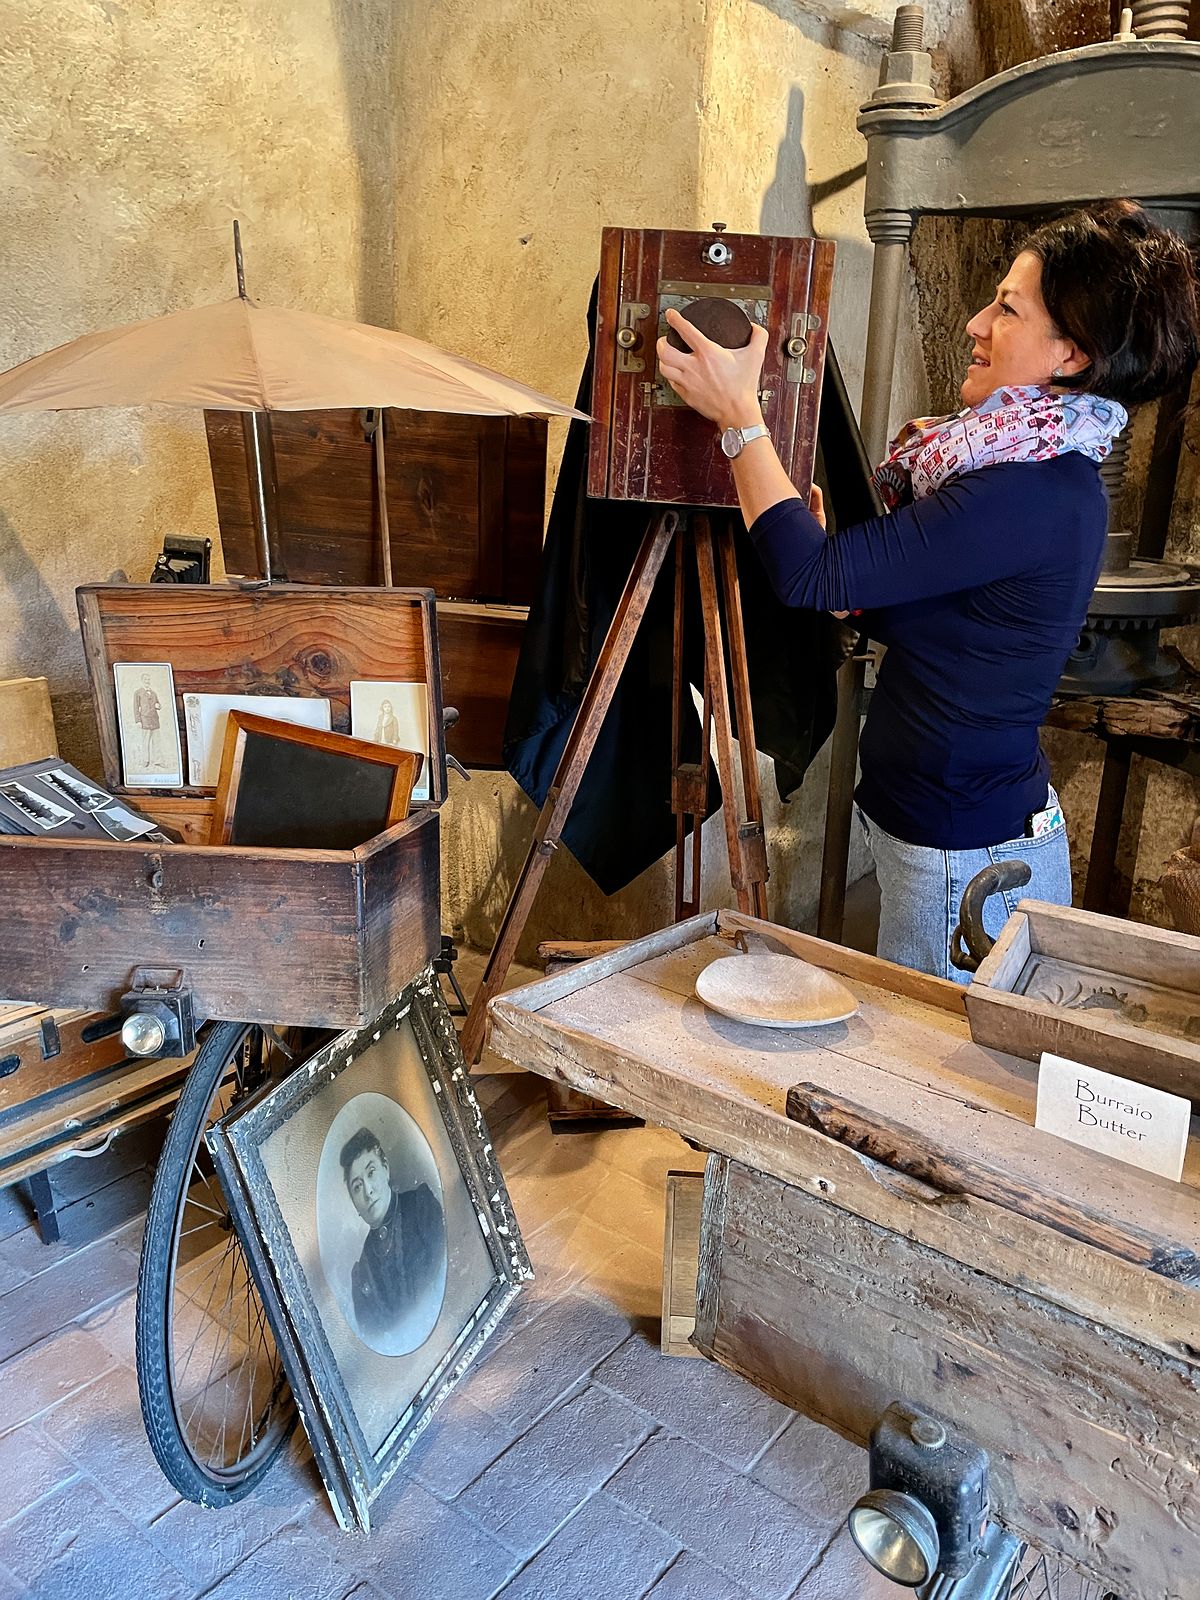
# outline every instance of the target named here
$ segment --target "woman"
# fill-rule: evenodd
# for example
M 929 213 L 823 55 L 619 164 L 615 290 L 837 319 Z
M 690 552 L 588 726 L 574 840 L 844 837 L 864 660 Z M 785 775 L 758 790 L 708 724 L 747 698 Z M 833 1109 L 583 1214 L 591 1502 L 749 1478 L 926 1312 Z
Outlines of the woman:
M 875 477 L 890 514 L 826 536 L 820 490 L 803 506 L 765 433 L 756 390 L 768 335 L 757 327 L 748 348 L 731 352 L 711 343 L 674 311 L 666 313 L 691 350 L 658 344 L 661 371 L 684 400 L 720 426 L 747 526 L 778 595 L 786 604 L 843 612 L 869 610 L 868 633 L 888 646 L 863 733 L 858 805 L 875 861 L 882 898 L 878 954 L 901 964 L 966 982 L 949 961 L 950 940 L 965 883 L 988 862 L 1019 855 L 1032 866 L 1028 896 L 1069 905 L 1071 889 L 1067 836 L 1037 734 L 1083 622 L 1102 561 L 1107 506 L 1097 468 L 1127 420 L 1126 406 L 1155 398 L 1183 377 L 1196 359 L 1200 332 L 1195 271 L 1185 245 L 1129 201 L 1120 201 L 1053 220 L 1033 233 L 988 305 L 966 326 L 972 349 L 957 416 L 914 420 L 903 429 Z
M 389 699 L 383 699 L 380 703 L 374 741 L 375 743 L 398 746 L 400 738 L 399 723 Z

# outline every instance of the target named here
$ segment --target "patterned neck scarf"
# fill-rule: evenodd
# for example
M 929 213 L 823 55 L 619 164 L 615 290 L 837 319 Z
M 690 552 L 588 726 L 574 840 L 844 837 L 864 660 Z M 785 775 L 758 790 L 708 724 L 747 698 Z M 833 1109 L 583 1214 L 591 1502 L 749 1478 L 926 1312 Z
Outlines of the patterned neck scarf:
M 874 473 L 874 480 L 887 509 L 932 495 L 950 479 L 984 466 L 1001 463 L 1047 460 L 1074 450 L 1099 463 L 1110 454 L 1114 440 L 1129 420 L 1122 405 L 1090 393 L 1055 390 L 1039 386 L 1000 387 L 980 405 L 949 416 L 915 419 L 907 423 L 889 448 L 888 456 Z

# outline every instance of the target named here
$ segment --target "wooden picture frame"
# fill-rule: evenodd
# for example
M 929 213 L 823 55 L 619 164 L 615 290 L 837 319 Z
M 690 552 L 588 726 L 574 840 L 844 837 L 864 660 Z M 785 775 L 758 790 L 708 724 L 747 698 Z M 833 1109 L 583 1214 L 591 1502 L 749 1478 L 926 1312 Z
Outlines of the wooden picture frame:
M 420 753 L 375 744 L 338 733 L 282 723 L 250 713 L 231 710 L 228 717 L 209 843 L 287 848 L 354 849 L 406 819 L 414 789 L 424 758 Z M 336 783 L 353 777 L 356 766 L 372 793 L 355 794 L 355 815 L 321 817 L 321 783 L 333 794 Z M 317 789 L 296 795 L 291 809 L 280 807 L 278 790 L 267 793 L 265 762 L 273 753 L 281 764 L 291 759 L 291 772 L 277 766 L 281 780 L 314 784 Z M 268 805 L 273 815 L 267 823 L 258 812 Z
M 269 1084 L 208 1131 L 207 1140 L 335 1513 L 343 1528 L 370 1531 L 370 1507 L 442 1403 L 470 1367 L 532 1271 L 437 977 L 428 969 L 372 1022 L 342 1034 L 279 1083 Z M 382 1153 L 391 1209 L 379 1220 L 372 1215 L 373 1194 L 354 1190 L 368 1180 L 361 1168 L 369 1144 Z M 398 1278 L 388 1236 L 417 1249 L 422 1266 Z

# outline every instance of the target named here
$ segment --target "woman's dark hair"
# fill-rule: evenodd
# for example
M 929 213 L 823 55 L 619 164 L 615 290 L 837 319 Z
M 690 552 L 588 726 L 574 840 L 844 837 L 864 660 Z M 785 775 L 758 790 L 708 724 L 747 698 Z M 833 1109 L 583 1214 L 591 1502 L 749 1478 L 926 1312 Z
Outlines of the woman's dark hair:
M 1092 362 L 1083 372 L 1059 380 L 1063 385 L 1094 392 L 1128 406 L 1159 397 L 1187 375 L 1200 354 L 1200 299 L 1195 262 L 1181 237 L 1156 225 L 1139 205 L 1129 200 L 1117 200 L 1057 217 L 1037 229 L 1023 246 L 1041 261 L 1041 293 L 1050 317 L 1061 334 L 1075 341 Z

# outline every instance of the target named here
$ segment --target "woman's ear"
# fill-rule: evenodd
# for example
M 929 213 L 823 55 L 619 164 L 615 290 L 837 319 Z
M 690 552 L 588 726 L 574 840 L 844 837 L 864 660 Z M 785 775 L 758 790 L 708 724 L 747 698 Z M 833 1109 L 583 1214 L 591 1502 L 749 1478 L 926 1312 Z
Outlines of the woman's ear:
M 1091 365 L 1091 359 L 1073 340 L 1063 339 L 1055 342 L 1058 354 L 1055 364 L 1055 371 L 1063 376 L 1074 377 L 1086 371 Z

